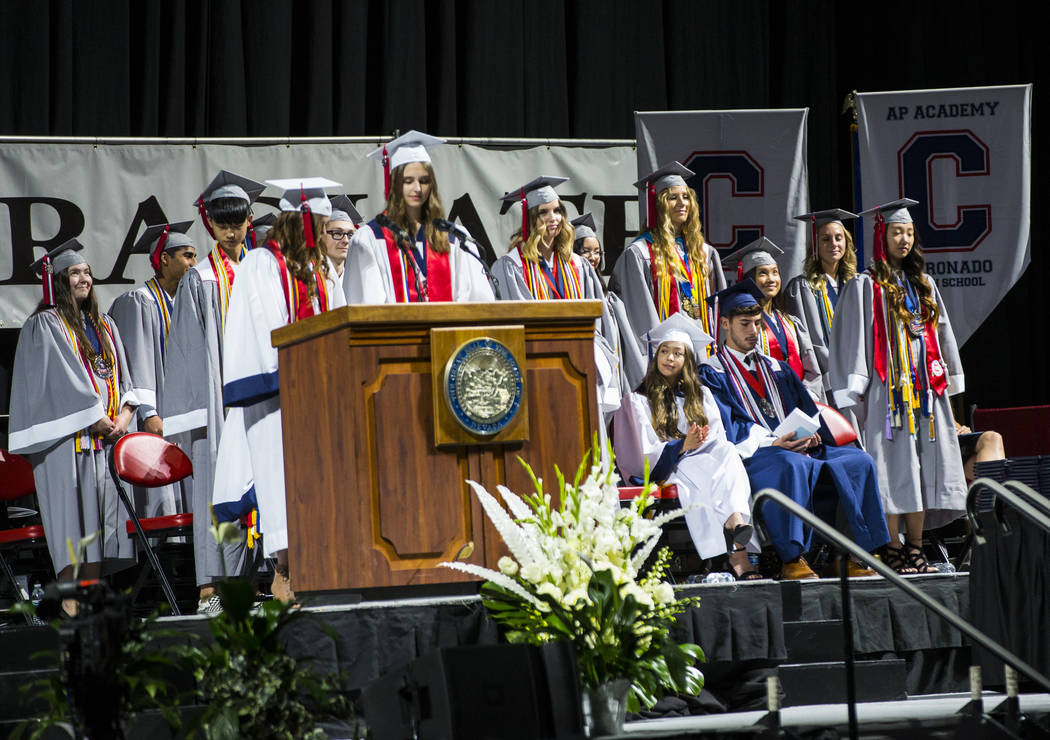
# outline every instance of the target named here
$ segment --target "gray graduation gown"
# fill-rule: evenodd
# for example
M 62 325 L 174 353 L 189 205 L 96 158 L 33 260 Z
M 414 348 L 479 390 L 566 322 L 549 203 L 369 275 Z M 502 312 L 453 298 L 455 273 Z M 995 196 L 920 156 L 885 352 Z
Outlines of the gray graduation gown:
M 162 312 L 149 288 L 142 286 L 116 297 L 109 312 L 120 331 L 136 395 L 141 402 L 136 413 L 137 428 L 142 429 L 143 421 L 157 414 L 157 398 L 163 393 L 165 343 L 166 339 Z M 150 517 L 167 515 L 190 510 L 190 485 L 184 481 L 176 485 L 155 489 L 134 488 L 135 505 L 140 516 Z M 170 315 L 170 300 L 167 307 Z
M 217 466 L 219 445 L 226 419 L 222 396 L 222 366 L 223 322 L 218 284 L 209 260 L 205 258 L 183 276 L 176 294 L 166 350 L 164 390 L 159 409 L 165 425 L 165 437 L 183 446 L 192 458 L 194 472 L 191 482 L 191 504 L 194 515 L 194 552 L 198 585 L 210 584 L 225 574 L 233 575 L 243 571 L 246 547 L 242 544 L 222 546 L 222 557 L 209 529 L 211 525 L 210 509 Z M 239 411 L 234 421 L 242 418 Z M 246 449 L 242 459 L 248 460 Z
M 943 362 L 947 365 L 948 389 L 940 396 L 931 393 L 936 439 L 929 440 L 928 418 L 919 416 L 915 440 L 905 429 L 892 429 L 889 440 L 886 434 L 887 387 L 874 370 L 873 280 L 866 271 L 847 283 L 840 295 L 832 328 L 830 362 L 831 382 L 835 402 L 841 407 L 852 407 L 864 431 L 868 451 L 874 459 L 886 514 L 899 514 L 926 510 L 925 527 L 932 528 L 942 526 L 965 513 L 966 483 L 949 397 L 965 389 L 961 363 L 951 324 L 936 286 L 928 276 L 923 277 L 933 285 L 933 297 L 940 309 L 937 331 Z M 913 340 L 913 347 L 918 353 L 919 342 Z
M 73 346 L 55 308 L 30 316 L 19 334 L 12 377 L 9 447 L 12 452 L 26 456 L 32 465 L 43 526 L 56 574 L 71 564 L 67 537 L 76 549 L 81 539 L 97 532 L 101 535 L 86 547 L 82 562 L 103 564 L 104 573 L 133 564 L 136 547 L 125 531 L 127 516 L 109 473 L 107 456 L 111 445 L 103 444 L 101 450 L 93 450 L 85 430 L 106 415 L 104 403 L 105 381 L 96 377 L 97 393 L 88 372 Z M 138 405 L 118 329 L 108 316 L 102 315 L 116 339 L 118 407 Z M 82 439 L 82 452 L 76 452 L 76 438 Z

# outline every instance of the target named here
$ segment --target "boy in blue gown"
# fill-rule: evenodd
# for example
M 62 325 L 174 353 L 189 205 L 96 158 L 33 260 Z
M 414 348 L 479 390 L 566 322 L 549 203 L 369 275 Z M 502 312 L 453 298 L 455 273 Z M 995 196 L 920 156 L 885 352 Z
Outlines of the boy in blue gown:
M 708 302 L 718 307 L 722 341 L 717 352 L 699 368 L 702 380 L 715 397 L 729 441 L 735 444 L 744 461 L 753 492 L 769 487 L 782 492 L 803 506 L 813 509 L 811 498 L 821 476 L 834 487 L 854 541 L 867 551 L 874 551 L 889 540 L 872 457 L 855 447 L 837 447 L 823 421 L 817 434 L 796 440 L 793 432 L 779 437 L 772 432 L 795 407 L 810 416 L 817 414 L 817 407 L 789 366 L 756 351 L 762 320 L 759 288 L 749 278 L 711 297 Z M 783 564 L 782 579 L 817 578 L 803 556 L 810 548 L 811 532 L 797 519 L 772 502 L 765 502 L 762 512 L 768 533 Z M 850 575 L 873 575 L 850 561 Z

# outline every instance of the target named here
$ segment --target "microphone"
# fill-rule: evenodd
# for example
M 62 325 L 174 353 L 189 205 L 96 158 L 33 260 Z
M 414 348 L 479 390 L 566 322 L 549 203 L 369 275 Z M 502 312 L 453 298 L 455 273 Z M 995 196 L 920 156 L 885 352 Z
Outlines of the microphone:
M 482 251 L 480 244 L 474 239 L 464 227 L 451 221 L 440 218 L 436 218 L 431 222 L 436 229 L 458 236 L 457 246 L 480 263 L 481 267 L 493 290 L 494 295 L 499 296 L 498 283 L 492 276 L 488 265 L 480 255 Z M 468 243 L 473 244 L 478 253 L 468 247 Z
M 411 241 L 408 234 L 385 214 L 380 212 L 375 218 L 376 223 L 393 233 L 397 246 L 404 255 L 411 269 L 416 292 L 421 302 L 426 302 L 426 279 L 420 273 L 415 257 L 410 250 Z
M 411 240 L 407 232 L 395 223 L 384 213 L 380 213 L 375 217 L 375 221 L 382 227 L 392 232 L 399 243 L 405 244 L 411 244 Z

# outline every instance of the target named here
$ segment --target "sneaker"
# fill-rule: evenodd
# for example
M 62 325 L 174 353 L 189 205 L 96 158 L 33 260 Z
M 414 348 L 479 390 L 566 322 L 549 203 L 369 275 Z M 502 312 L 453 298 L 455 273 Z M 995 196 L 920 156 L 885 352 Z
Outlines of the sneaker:
M 215 615 L 223 612 L 220 598 L 216 593 L 203 600 L 199 601 L 197 611 L 197 615 Z

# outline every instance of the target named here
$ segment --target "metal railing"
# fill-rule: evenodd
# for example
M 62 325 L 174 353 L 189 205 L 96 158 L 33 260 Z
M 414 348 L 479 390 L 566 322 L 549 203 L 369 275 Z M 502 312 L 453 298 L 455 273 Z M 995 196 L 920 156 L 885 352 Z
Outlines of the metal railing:
M 764 488 L 754 496 L 752 507 L 753 520 L 766 530 L 762 510 L 763 501 L 768 500 L 800 519 L 844 555 L 848 554 L 883 576 L 888 582 L 952 625 L 975 643 L 1000 659 L 1003 663 L 1029 678 L 1050 693 L 1050 679 L 987 635 L 975 626 L 928 595 L 881 561 L 786 495 L 771 488 Z M 847 680 L 847 700 L 850 738 L 858 737 L 852 627 L 852 609 L 849 593 L 848 562 L 844 556 L 840 564 L 841 599 L 844 628 L 844 645 Z M 1017 499 L 1016 495 L 1004 489 L 1010 498 Z M 1032 510 L 1038 516 L 1045 519 L 1041 514 Z
M 966 504 L 966 511 L 976 543 L 982 546 L 986 541 L 984 530 L 977 517 L 976 505 L 978 492 L 983 488 L 991 490 L 995 495 L 994 514 L 1002 532 L 1007 535 L 1010 531 L 1009 524 L 1003 519 L 1004 505 L 1008 504 L 1035 524 L 1050 532 L 1050 503 L 1033 489 L 1020 481 L 1008 481 L 1004 484 L 983 476 L 972 483 L 968 492 Z M 1009 489 L 1016 488 L 1017 493 Z

